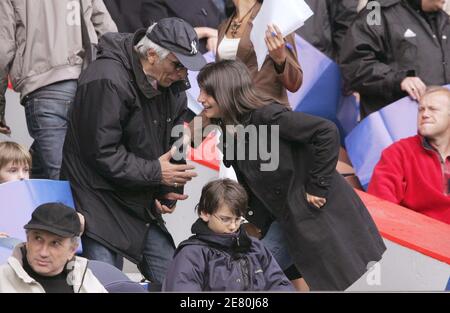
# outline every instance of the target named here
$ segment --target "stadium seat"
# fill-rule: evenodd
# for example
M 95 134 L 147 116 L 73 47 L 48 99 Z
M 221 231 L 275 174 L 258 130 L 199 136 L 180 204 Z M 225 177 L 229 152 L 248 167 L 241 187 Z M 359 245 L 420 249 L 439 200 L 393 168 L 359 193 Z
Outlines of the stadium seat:
M 88 267 L 102 284 L 109 293 L 143 293 L 147 292 L 140 284 L 131 280 L 121 271 L 115 267 L 111 265 L 101 261 L 89 260 Z

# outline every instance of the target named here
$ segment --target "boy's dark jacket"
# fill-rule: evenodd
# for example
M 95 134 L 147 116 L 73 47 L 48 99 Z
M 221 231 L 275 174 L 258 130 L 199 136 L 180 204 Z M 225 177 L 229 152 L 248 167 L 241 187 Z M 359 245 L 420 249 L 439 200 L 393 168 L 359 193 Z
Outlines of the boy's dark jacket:
M 232 234 L 217 234 L 210 230 L 205 222 L 199 219 L 192 225 L 192 231 L 195 235 L 181 243 L 175 253 L 174 260 L 169 268 L 163 288 L 166 291 L 263 291 L 267 290 L 276 291 L 294 291 L 293 287 L 280 268 L 273 257 L 260 241 L 248 236 L 242 228 Z

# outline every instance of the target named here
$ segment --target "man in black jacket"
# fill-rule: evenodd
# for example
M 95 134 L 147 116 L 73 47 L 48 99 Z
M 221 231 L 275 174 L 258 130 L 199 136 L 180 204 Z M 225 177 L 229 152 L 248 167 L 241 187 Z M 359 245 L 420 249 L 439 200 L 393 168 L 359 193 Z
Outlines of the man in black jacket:
M 85 234 L 82 239 L 84 255 L 88 258 L 103 261 L 121 268 L 123 264 L 123 256 L 137 264 L 143 275 L 154 283 L 162 283 L 168 263 L 173 257 L 174 243 L 164 224 L 161 213 L 173 213 L 174 206 L 163 205 L 162 200 L 183 200 L 187 198 L 183 193 L 182 186 L 196 175 L 192 166 L 170 162 L 175 150 L 170 148 L 176 139 L 170 135 L 174 126 L 183 126 L 187 105 L 185 91 L 189 86 L 186 69 L 199 70 L 206 62 L 198 50 L 198 39 L 193 28 L 181 19 L 168 18 L 134 34 L 108 33 L 100 41 L 98 58 L 81 75 L 64 147 L 62 174 L 70 181 L 77 210 L 85 216 L 86 222 Z
M 450 83 L 450 17 L 442 10 L 445 0 L 378 0 L 379 5 L 364 10 L 359 15 L 349 30 L 343 43 L 340 58 L 344 78 L 353 90 L 361 93 L 361 116 L 364 117 L 401 98 L 408 95 L 418 101 L 425 91 L 427 85 L 442 85 Z

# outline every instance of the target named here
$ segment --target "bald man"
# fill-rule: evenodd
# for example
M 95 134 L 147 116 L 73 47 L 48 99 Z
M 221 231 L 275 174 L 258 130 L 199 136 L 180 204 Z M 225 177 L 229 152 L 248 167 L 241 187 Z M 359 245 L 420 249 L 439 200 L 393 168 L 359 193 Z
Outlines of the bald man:
M 418 135 L 400 140 L 385 149 L 379 162 L 376 166 L 369 187 L 368 192 L 381 198 L 398 204 L 449 224 L 450 220 L 450 91 L 443 87 L 429 87 L 419 102 L 417 123 L 418 127 Z

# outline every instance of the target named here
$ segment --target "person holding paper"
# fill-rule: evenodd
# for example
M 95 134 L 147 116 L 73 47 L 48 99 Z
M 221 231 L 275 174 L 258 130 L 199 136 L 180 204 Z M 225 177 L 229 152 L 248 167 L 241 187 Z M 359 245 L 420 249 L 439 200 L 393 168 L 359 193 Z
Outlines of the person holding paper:
M 215 60 L 230 59 L 238 59 L 244 63 L 250 71 L 253 82 L 258 89 L 285 106 L 289 106 L 287 91 L 295 92 L 301 87 L 303 76 L 302 71 L 298 61 L 293 34 L 283 38 L 279 30 L 276 25 L 268 25 L 265 38 L 260 39 L 265 40 L 269 53 L 260 71 L 258 71 L 256 56 L 250 40 L 250 33 L 252 30 L 252 22 L 257 15 L 262 5 L 263 0 L 233 0 L 236 9 L 233 15 L 219 26 L 218 31 L 218 52 Z
M 286 107 L 290 107 L 287 94 L 287 89 L 291 92 L 296 92 L 302 84 L 303 74 L 298 58 L 295 46 L 294 33 L 283 38 L 277 26 L 275 25 L 267 25 L 266 33 L 266 37 L 260 40 L 265 40 L 269 52 L 261 69 L 258 72 L 257 58 L 250 38 L 250 34 L 253 26 L 252 22 L 257 16 L 263 4 L 263 0 L 233 0 L 235 10 L 233 14 L 218 27 L 218 44 L 216 57 L 216 61 L 226 59 L 239 60 L 243 62 L 250 71 L 253 83 L 259 91 L 265 94 Z M 206 127 L 211 121 L 201 113 L 202 123 L 202 127 Z M 198 127 L 194 127 L 194 120 L 189 125 L 191 134 L 198 132 Z M 203 134 L 204 139 L 208 134 Z
M 207 64 L 198 75 L 200 94 L 198 101 L 205 107 L 204 114 L 219 125 L 223 134 L 219 146 L 223 152 L 225 165 L 234 169 L 240 184 L 244 186 L 249 196 L 249 208 L 244 218 L 263 230 L 262 243 L 275 226 L 282 235 L 274 246 L 278 249 L 287 249 L 289 256 L 312 290 L 345 290 L 363 275 L 374 263 L 379 261 L 386 248 L 373 220 L 360 198 L 342 176 L 335 171 L 340 145 L 338 131 L 334 123 L 325 119 L 300 112 L 294 112 L 260 93 L 254 86 L 246 66 L 240 61 L 225 60 Z M 268 157 L 262 151 L 271 151 Z
M 239 60 L 243 62 L 250 71 L 253 82 L 258 89 L 286 107 L 290 107 L 287 94 L 287 90 L 294 92 L 298 91 L 302 83 L 303 77 L 303 73 L 298 60 L 297 52 L 295 46 L 294 33 L 283 38 L 276 25 L 267 25 L 266 37 L 260 39 L 265 41 L 268 47 L 269 53 L 261 69 L 258 72 L 257 58 L 250 37 L 253 22 L 261 8 L 264 0 L 233 0 L 235 10 L 233 14 L 218 27 L 218 44 L 216 57 L 216 61 L 226 59 Z M 202 126 L 206 127 L 210 122 L 203 113 L 199 115 L 202 117 Z M 194 121 L 189 124 L 191 133 L 197 132 L 197 128 L 194 128 Z M 208 136 L 205 133 L 203 137 Z

